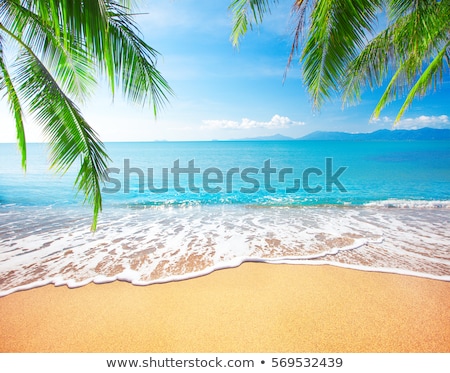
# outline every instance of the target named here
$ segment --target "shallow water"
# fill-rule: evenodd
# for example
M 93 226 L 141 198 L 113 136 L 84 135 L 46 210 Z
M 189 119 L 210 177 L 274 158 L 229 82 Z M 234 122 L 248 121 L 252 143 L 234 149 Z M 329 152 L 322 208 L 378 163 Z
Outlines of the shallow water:
M 450 281 L 450 142 L 401 143 L 273 142 L 267 143 L 227 143 L 109 144 L 111 156 L 120 172 L 125 158 L 136 168 L 153 167 L 156 176 L 164 168 L 170 169 L 177 158 L 184 167 L 194 158 L 201 172 L 179 181 L 186 190 L 183 194 L 171 188 L 165 193 L 153 193 L 141 187 L 138 172 L 129 178 L 129 190 L 104 194 L 104 209 L 95 234 L 90 232 L 91 209 L 81 204 L 72 187 L 74 171 L 61 178 L 47 172 L 43 145 L 34 144 L 30 149 L 28 174 L 23 175 L 13 144 L 0 144 L 0 295 L 49 283 L 73 287 L 95 282 L 122 280 L 139 285 L 183 279 L 205 274 L 219 268 L 236 266 L 245 261 L 303 264 L 329 264 L 364 270 L 406 274 Z M 200 173 L 212 167 L 226 175 L 228 170 L 254 167 L 252 177 L 261 185 L 258 191 L 243 194 L 242 189 L 254 185 L 236 172 L 230 180 L 234 184 L 228 189 L 226 182 L 214 184 L 223 188 L 216 193 L 206 192 Z M 294 178 L 304 181 L 298 171 L 310 168 L 317 172 L 307 181 L 316 186 L 324 186 L 320 192 L 312 193 L 302 188 L 294 193 L 287 193 L 285 188 L 294 185 Z M 341 191 L 336 182 L 327 192 L 326 178 L 326 159 L 331 157 L 333 162 L 331 173 L 342 167 L 347 168 L 338 179 L 346 189 Z M 276 170 L 269 181 L 276 191 L 267 188 L 262 170 L 268 158 Z M 293 168 L 289 179 L 279 177 L 281 168 Z M 189 191 L 192 182 L 201 189 L 197 192 Z M 161 185 L 162 179 L 154 179 L 155 185 Z
M 32 207 L 18 209 L 2 207 L 0 217 L 3 223 L 0 229 L 0 294 L 5 295 L 13 291 L 50 283 L 75 287 L 91 282 L 105 282 L 123 280 L 139 285 L 183 279 L 205 274 L 219 268 L 234 267 L 245 261 L 260 261 L 272 263 L 309 264 L 330 264 L 373 271 L 407 274 L 450 281 L 450 209 L 446 208 L 314 207 L 293 208 L 281 207 L 258 208 L 246 206 L 199 206 L 193 207 L 130 209 L 116 209 L 102 215 L 97 233 L 89 232 L 90 219 L 86 212 L 57 208 L 44 210 Z

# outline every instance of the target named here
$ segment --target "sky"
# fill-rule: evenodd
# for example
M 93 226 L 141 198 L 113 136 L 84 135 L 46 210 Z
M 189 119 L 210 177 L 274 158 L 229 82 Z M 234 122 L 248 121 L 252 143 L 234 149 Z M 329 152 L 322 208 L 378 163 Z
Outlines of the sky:
M 291 45 L 292 23 L 290 17 L 290 8 L 292 1 L 279 2 L 265 19 L 262 25 L 256 27 L 242 39 L 239 48 L 233 47 L 230 40 L 231 15 L 227 7 L 232 0 L 148 0 L 139 2 L 141 15 L 135 17 L 145 41 L 160 53 L 157 66 L 175 93 L 166 106 L 154 118 L 152 109 L 125 102 L 118 93 L 113 99 L 107 87 L 101 84 L 90 99 L 79 106 L 85 117 L 104 142 L 121 141 L 145 141 L 166 140 L 170 141 L 225 140 L 280 134 L 296 138 L 317 131 L 371 132 L 383 128 L 392 129 L 394 118 L 400 106 L 400 101 L 391 104 L 382 112 L 379 121 L 370 121 L 371 114 L 382 92 L 382 88 L 365 92 L 359 105 L 343 108 L 338 96 L 319 111 L 313 110 L 310 99 L 302 82 L 299 61 L 293 62 L 284 81 L 283 77 Z M 396 128 L 413 129 L 424 127 L 450 128 L 450 77 L 447 73 L 443 83 L 436 92 L 414 102 Z M 15 126 L 4 99 L 0 102 L 1 134 L 0 142 L 15 142 Z M 38 142 L 44 140 L 39 130 L 29 117 L 25 123 L 27 142 Z

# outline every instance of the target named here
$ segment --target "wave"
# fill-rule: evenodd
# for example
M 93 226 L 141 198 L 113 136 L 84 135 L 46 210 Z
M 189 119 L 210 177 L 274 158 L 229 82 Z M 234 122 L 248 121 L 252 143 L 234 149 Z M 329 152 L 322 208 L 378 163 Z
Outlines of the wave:
M 375 200 L 359 199 L 307 198 L 301 197 L 297 198 L 281 196 L 266 196 L 252 200 L 241 199 L 235 196 L 230 196 L 213 199 L 203 199 L 199 198 L 193 199 L 188 198 L 178 199 L 174 198 L 161 200 L 139 200 L 124 202 L 118 202 L 108 205 L 114 208 L 144 209 L 151 208 L 179 208 L 205 206 L 211 206 L 234 205 L 257 208 L 272 207 L 278 208 L 279 207 L 305 208 L 314 207 L 357 207 L 380 208 L 398 208 L 421 209 L 446 209 L 450 208 L 450 200 L 444 200 L 402 199 L 393 199 Z
M 364 206 L 369 207 L 399 208 L 418 209 L 446 209 L 450 208 L 450 200 L 418 200 L 396 199 L 386 199 L 388 200 L 374 201 L 365 203 Z
M 135 209 L 112 209 L 100 217 L 98 230 L 94 235 L 89 232 L 90 216 L 79 209 L 65 209 L 13 208 L 0 210 L 3 223 L 0 227 L 0 297 L 14 292 L 48 284 L 76 287 L 92 282 L 101 283 L 119 280 L 141 285 L 182 280 L 207 274 L 218 269 L 234 267 L 249 261 L 272 263 L 331 265 L 363 270 L 405 274 L 441 280 L 450 281 L 450 233 L 448 227 L 450 212 L 447 208 L 423 208 L 420 203 L 421 214 L 416 214 L 416 208 L 407 209 L 366 206 L 339 208 L 331 206 L 308 208 L 248 208 L 244 206 L 193 206 L 189 208 Z

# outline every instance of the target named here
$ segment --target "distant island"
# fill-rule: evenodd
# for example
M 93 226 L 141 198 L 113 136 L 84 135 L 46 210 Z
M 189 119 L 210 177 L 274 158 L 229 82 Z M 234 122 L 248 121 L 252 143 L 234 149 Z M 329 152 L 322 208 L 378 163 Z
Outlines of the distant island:
M 390 130 L 384 129 L 369 133 L 357 133 L 335 132 L 317 131 L 299 138 L 294 138 L 278 134 L 270 136 L 265 136 L 250 138 L 245 138 L 234 140 L 232 141 L 291 141 L 293 140 L 297 141 L 310 140 L 324 141 L 328 140 L 333 141 L 384 141 L 388 140 L 401 141 L 419 141 L 442 140 L 450 140 L 450 129 L 439 129 L 427 127 L 415 130 Z
M 279 134 L 274 134 L 276 135 L 266 136 L 248 138 L 244 138 L 232 140 L 230 141 L 285 141 L 300 140 L 298 139 L 297 139 Z

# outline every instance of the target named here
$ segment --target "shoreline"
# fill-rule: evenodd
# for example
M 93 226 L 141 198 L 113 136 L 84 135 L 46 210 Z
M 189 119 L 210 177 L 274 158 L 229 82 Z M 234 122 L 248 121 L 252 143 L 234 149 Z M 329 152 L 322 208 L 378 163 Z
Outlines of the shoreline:
M 0 299 L 0 352 L 450 352 L 450 282 L 403 275 L 363 271 L 325 265 L 298 265 L 257 263 L 247 262 L 236 268 L 223 269 L 204 276 L 182 281 L 140 286 L 118 281 L 106 284 L 91 284 L 75 289 L 50 285 L 10 294 Z

